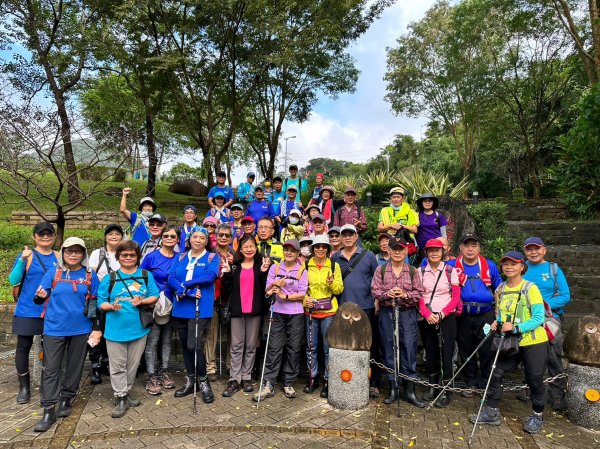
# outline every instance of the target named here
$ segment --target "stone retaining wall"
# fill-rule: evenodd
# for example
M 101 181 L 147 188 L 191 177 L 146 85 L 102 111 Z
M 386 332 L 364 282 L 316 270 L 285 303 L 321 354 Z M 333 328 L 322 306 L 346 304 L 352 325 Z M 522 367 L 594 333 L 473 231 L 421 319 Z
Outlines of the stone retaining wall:
M 16 337 L 12 333 L 12 321 L 16 304 L 14 303 L 0 303 L 0 346 L 6 346 L 15 347 L 16 343 Z
M 70 213 L 66 215 L 71 218 L 66 221 L 66 229 L 102 229 L 108 225 L 116 222 L 125 228 L 129 225 L 119 212 L 95 211 L 78 211 L 75 213 Z M 30 226 L 32 227 L 40 221 L 39 215 L 32 211 L 13 211 L 11 215 L 11 223 L 19 225 Z M 50 219 L 55 218 L 57 214 L 49 214 Z

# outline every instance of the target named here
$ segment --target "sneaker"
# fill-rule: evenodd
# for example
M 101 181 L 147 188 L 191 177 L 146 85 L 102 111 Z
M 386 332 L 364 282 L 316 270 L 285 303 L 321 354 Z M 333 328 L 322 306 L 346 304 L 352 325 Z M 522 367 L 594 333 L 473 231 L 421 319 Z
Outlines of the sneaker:
M 376 387 L 370 387 L 369 390 L 369 394 L 371 398 L 379 398 L 380 394 L 379 389 Z
M 174 380 L 172 380 L 169 374 L 166 370 L 162 370 L 160 373 L 159 378 L 159 383 L 166 389 L 170 389 L 175 388 L 176 384 Z
M 502 416 L 497 409 L 492 408 L 487 406 L 485 406 L 482 411 L 478 420 L 476 415 L 469 415 L 469 421 L 474 425 L 476 421 L 479 424 L 485 424 L 499 426 L 502 421 Z
M 537 413 L 533 412 L 527 419 L 522 428 L 527 432 L 531 434 L 536 434 L 540 432 L 543 427 L 543 418 L 541 413 Z
M 516 398 L 521 401 L 529 401 L 530 397 L 530 389 L 527 387 L 525 387 L 518 391 Z
M 208 379 L 210 382 L 214 382 L 218 381 L 218 375 L 215 373 L 208 373 Z
M 253 392 L 254 390 L 254 388 L 251 380 L 242 380 L 241 387 L 242 388 L 244 392 Z
M 153 374 L 148 379 L 145 387 L 147 392 L 151 395 L 160 395 L 162 392 L 160 384 L 157 376 Z
M 284 386 L 284 393 L 287 398 L 291 399 L 296 397 L 296 393 L 293 387 L 291 386 Z
M 237 380 L 233 379 L 232 379 L 228 381 L 227 388 L 223 391 L 222 396 L 226 397 L 230 397 L 232 396 L 241 389 L 241 387 Z
M 473 397 L 473 395 L 477 393 L 477 387 L 473 386 L 469 386 L 461 392 L 461 394 L 463 397 L 468 398 Z
M 212 391 L 212 389 L 210 385 L 210 380 L 209 382 L 208 378 L 205 380 L 200 382 L 199 386 L 200 388 L 200 392 L 202 393 L 203 401 L 205 404 L 212 403 L 214 400 L 214 395 Z
M 258 402 L 259 400 L 261 401 L 274 396 L 274 389 L 272 384 L 267 380 L 265 380 L 259 390 L 253 397 L 253 401 Z

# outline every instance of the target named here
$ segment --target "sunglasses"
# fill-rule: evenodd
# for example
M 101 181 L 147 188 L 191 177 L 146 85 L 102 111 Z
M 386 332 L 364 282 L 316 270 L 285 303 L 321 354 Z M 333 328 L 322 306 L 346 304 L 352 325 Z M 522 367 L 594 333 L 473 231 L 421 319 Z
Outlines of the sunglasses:
M 53 237 L 54 235 L 54 233 L 47 231 L 39 233 L 35 234 L 40 237 Z
M 317 244 L 312 246 L 314 247 L 312 248 L 317 249 L 328 249 L 328 245 L 324 244 Z
M 207 228 L 216 228 L 216 225 L 214 224 L 205 224 L 204 226 Z
M 135 253 L 121 253 L 119 257 L 122 258 L 126 259 L 129 258 L 137 258 L 137 254 Z
M 163 234 L 163 239 L 176 239 L 177 237 L 177 235 L 175 234 Z
M 153 222 L 154 223 L 149 223 L 149 227 L 152 228 L 159 228 L 165 225 L 163 223 L 159 223 Z
M 227 233 L 219 233 L 218 236 L 220 238 L 230 238 L 231 236 L 231 234 Z

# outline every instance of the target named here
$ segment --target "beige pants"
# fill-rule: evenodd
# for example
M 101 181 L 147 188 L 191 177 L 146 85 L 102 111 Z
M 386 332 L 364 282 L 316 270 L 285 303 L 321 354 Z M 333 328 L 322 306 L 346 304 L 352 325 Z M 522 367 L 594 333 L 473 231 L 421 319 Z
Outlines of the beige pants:
M 110 371 L 110 379 L 115 397 L 121 397 L 126 396 L 131 389 L 135 380 L 138 367 L 142 356 L 143 356 L 146 344 L 147 336 L 128 342 L 118 342 L 106 340 Z
M 245 315 L 239 318 L 231 318 L 231 361 L 230 378 L 239 381 L 251 379 L 251 372 L 254 364 L 256 353 L 256 349 L 258 345 L 261 320 L 262 316 L 249 316 Z
M 216 348 L 218 340 L 219 320 L 217 309 L 215 308 L 213 311 L 213 317 L 211 321 L 211 326 L 205 342 L 204 351 L 206 357 L 207 369 L 207 374 L 214 374 L 217 372 L 216 355 Z

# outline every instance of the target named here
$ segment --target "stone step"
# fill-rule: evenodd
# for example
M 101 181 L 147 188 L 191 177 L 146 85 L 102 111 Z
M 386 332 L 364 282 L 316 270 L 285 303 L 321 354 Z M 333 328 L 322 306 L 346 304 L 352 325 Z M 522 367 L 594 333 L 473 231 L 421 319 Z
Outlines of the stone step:
M 574 275 L 570 276 L 566 276 L 570 286 L 576 286 L 587 289 L 591 289 L 596 290 L 597 297 L 600 297 L 600 275 Z
M 509 220 L 555 220 L 566 219 L 568 216 L 567 208 L 562 204 L 554 201 L 541 201 L 537 202 L 533 201 L 526 201 L 521 203 L 515 202 L 508 203 L 508 216 Z
M 596 222 L 562 222 L 540 221 L 508 221 L 508 228 L 511 234 L 527 236 L 537 236 L 542 238 L 547 245 L 600 245 L 600 223 Z

